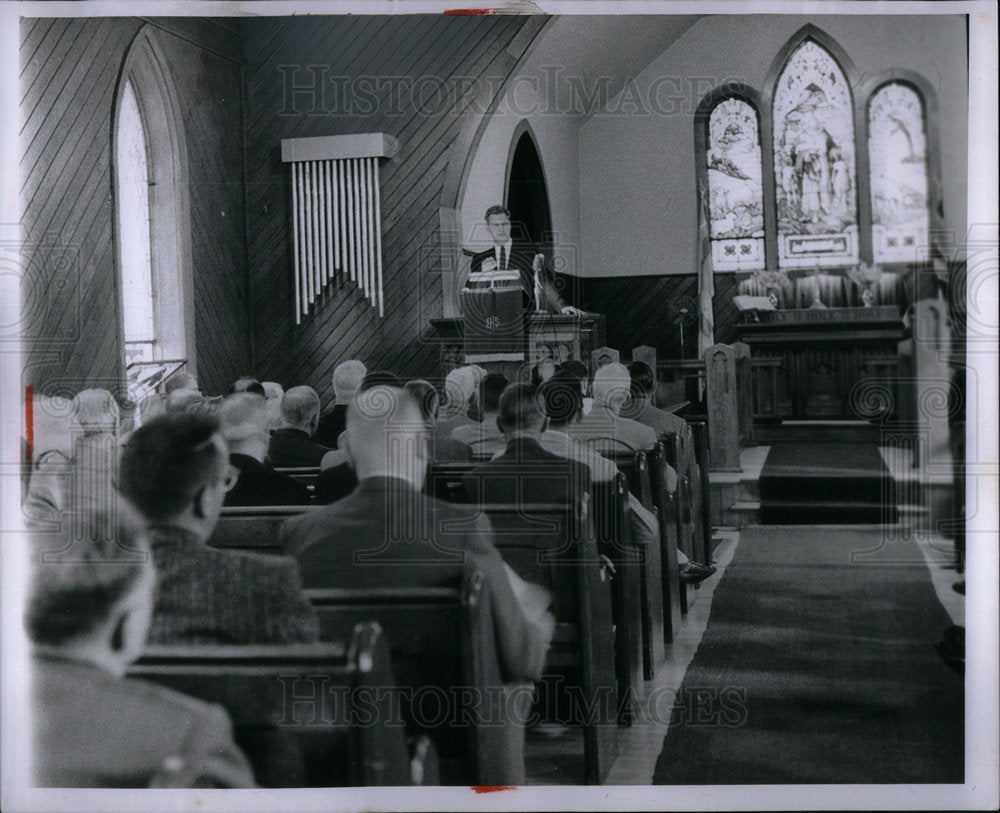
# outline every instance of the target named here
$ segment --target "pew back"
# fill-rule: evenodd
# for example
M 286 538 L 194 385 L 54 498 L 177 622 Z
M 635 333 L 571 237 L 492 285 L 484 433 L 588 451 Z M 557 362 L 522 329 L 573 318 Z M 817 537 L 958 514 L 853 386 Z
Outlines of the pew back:
M 281 544 L 281 529 L 288 518 L 313 509 L 308 506 L 249 506 L 223 508 L 215 528 L 208 542 L 208 546 L 220 548 L 232 548 L 266 554 L 287 554 Z
M 151 646 L 130 669 L 129 676 L 156 682 L 186 694 L 223 706 L 233 722 L 235 739 L 251 761 L 257 782 L 265 787 L 398 785 L 410 783 L 409 757 L 402 728 L 387 725 L 399 694 L 394 685 L 388 646 L 377 623 L 361 623 L 337 643 L 280 646 Z

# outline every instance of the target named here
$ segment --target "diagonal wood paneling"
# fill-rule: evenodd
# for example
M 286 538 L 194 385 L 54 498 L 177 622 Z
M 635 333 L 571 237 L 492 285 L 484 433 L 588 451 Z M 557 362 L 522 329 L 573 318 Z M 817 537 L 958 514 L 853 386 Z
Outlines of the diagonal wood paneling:
M 438 345 L 420 340 L 430 317 L 441 313 L 439 277 L 428 270 L 438 246 L 438 213 L 449 149 L 461 129 L 466 101 L 454 98 L 423 114 L 411 104 L 397 105 L 392 95 L 399 87 L 378 80 L 390 77 L 409 83 L 426 78 L 505 76 L 513 61 L 506 50 L 528 21 L 517 17 L 424 17 L 255 19 L 244 21 L 246 125 L 247 248 L 257 375 L 289 385 L 308 383 L 327 397 L 333 367 L 346 357 L 361 357 L 368 365 L 391 369 L 402 375 L 433 377 L 438 373 Z M 321 302 L 297 329 L 293 325 L 291 291 L 291 224 L 288 168 L 279 162 L 280 139 L 371 131 L 385 131 L 400 140 L 401 154 L 381 166 L 385 317 L 380 319 L 350 282 L 334 281 Z M 292 103 L 285 96 L 288 72 L 297 65 L 296 85 L 308 85 L 325 69 L 324 93 L 297 92 Z
M 65 381 L 116 388 L 122 376 L 118 300 L 115 262 L 111 141 L 114 88 L 129 46 L 145 21 L 134 18 L 23 19 L 21 23 L 21 186 L 24 235 L 23 261 L 30 304 L 24 334 L 25 383 L 39 388 Z M 184 123 L 188 158 L 192 248 L 196 297 L 195 318 L 201 383 L 208 392 L 219 391 L 250 364 L 250 328 L 247 308 L 243 177 L 242 173 L 241 34 L 233 20 L 175 19 L 152 20 L 168 63 Z
M 653 277 L 589 278 L 580 281 L 585 309 L 606 315 L 608 345 L 617 349 L 627 358 L 634 346 L 649 345 L 656 347 L 661 360 L 681 358 L 680 332 L 678 328 L 678 316 L 672 308 L 682 297 L 689 297 L 698 302 L 698 285 L 696 273 Z M 735 274 L 717 274 L 715 278 L 715 293 L 713 305 L 716 342 L 731 343 L 739 339 L 735 328 L 737 312 L 731 301 L 738 285 Z M 698 325 L 692 317 L 684 326 L 684 359 L 697 356 Z

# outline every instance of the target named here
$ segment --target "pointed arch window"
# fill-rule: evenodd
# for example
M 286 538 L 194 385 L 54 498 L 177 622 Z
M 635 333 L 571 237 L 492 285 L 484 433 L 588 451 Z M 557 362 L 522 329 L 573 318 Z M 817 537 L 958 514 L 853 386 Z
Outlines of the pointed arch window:
M 928 243 L 928 193 L 927 148 L 925 114 L 921 98 L 913 88 L 901 82 L 890 82 L 879 88 L 872 96 L 868 105 L 869 153 L 870 164 L 873 258 L 878 263 L 919 261 L 918 251 Z
M 156 341 L 151 251 L 149 194 L 149 177 L 145 130 L 131 82 L 126 82 L 123 89 L 118 124 L 117 158 L 118 166 L 118 206 L 123 330 L 127 363 L 153 360 Z
M 772 112 L 775 198 L 777 211 L 778 261 L 779 268 L 852 265 L 858 262 L 858 226 L 855 142 L 852 95 L 844 73 L 834 58 L 814 40 L 806 39 L 790 56 L 776 83 Z
M 722 271 L 743 271 L 765 268 L 764 248 L 763 190 L 760 135 L 756 110 L 741 98 L 729 97 L 718 102 L 712 109 L 708 119 L 708 136 L 705 156 L 709 197 L 708 201 L 712 262 L 714 269 Z

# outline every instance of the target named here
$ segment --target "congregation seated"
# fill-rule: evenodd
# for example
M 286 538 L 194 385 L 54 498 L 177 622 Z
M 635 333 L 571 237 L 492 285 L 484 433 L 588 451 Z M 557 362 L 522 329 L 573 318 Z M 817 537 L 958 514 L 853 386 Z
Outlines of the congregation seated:
M 160 579 L 150 639 L 159 643 L 267 643 L 313 641 L 318 638 L 318 623 L 314 611 L 301 593 L 301 580 L 295 561 L 282 557 L 273 557 L 209 548 L 206 544 L 218 520 L 227 491 L 234 486 L 239 472 L 229 463 L 229 452 L 217 420 L 206 415 L 182 414 L 161 416 L 135 431 L 123 452 L 120 467 L 120 489 L 123 496 L 140 512 L 149 528 L 152 551 Z
M 235 485 L 225 496 L 224 506 L 308 505 L 310 501 L 309 491 L 305 484 L 273 469 L 265 460 L 271 439 L 267 427 L 267 408 L 260 398 L 249 393 L 236 393 L 226 397 L 221 405 L 220 422 L 223 436 L 229 447 L 229 461 L 239 472 Z
M 506 377 L 499 373 L 489 373 L 482 378 L 479 390 L 479 400 L 483 420 L 479 423 L 462 424 L 454 429 L 451 437 L 455 440 L 468 444 L 475 455 L 494 455 L 503 451 L 506 446 L 506 440 L 497 423 L 500 396 L 509 383 Z
M 34 783 L 40 787 L 166 788 L 171 787 L 234 788 L 255 787 L 250 764 L 233 742 L 231 721 L 222 709 L 154 684 L 124 677 L 127 669 L 143 652 L 153 610 L 156 575 L 142 521 L 121 507 L 112 515 L 87 514 L 73 559 L 34 564 L 24 622 L 31 642 L 31 680 Z
M 355 359 L 349 359 L 337 365 L 333 372 L 332 383 L 335 398 L 334 403 L 320 418 L 317 429 L 313 436 L 313 442 L 337 450 L 339 436 L 345 430 L 347 408 L 368 370 L 362 361 Z
M 422 493 L 429 457 L 430 428 L 412 394 L 401 388 L 379 385 L 359 393 L 348 410 L 346 444 L 359 480 L 358 488 L 339 502 L 287 520 L 282 535 L 282 546 L 297 556 L 306 588 L 355 587 L 420 587 L 457 585 L 464 564 L 472 564 L 485 575 L 494 615 L 498 656 L 506 680 L 534 680 L 540 678 L 555 622 L 547 612 L 529 619 L 515 597 L 508 572 L 493 542 L 489 519 L 465 507 L 440 502 Z
M 425 421 L 431 429 L 431 462 L 456 462 L 472 460 L 472 448 L 469 444 L 453 438 L 440 438 L 434 430 L 439 410 L 439 396 L 434 386 L 424 379 L 416 379 L 407 382 L 403 387 L 414 399 L 420 408 Z
M 567 428 L 582 418 L 582 397 L 578 379 L 571 373 L 560 369 L 540 390 L 548 423 L 540 438 L 540 445 L 551 453 L 576 460 L 587 466 L 593 483 L 610 484 L 619 473 L 618 467 L 591 447 L 568 434 Z M 632 492 L 628 493 L 628 517 L 632 538 L 639 544 L 657 546 L 660 542 L 657 521 Z M 681 549 L 677 549 L 681 581 L 694 584 L 700 582 L 715 572 L 715 568 L 690 561 Z M 667 480 L 671 491 L 676 483 L 676 475 L 672 467 L 666 466 Z
M 657 439 L 656 431 L 646 425 L 618 414 L 630 395 L 631 380 L 627 369 L 622 364 L 612 363 L 603 366 L 597 370 L 591 387 L 594 401 L 590 412 L 569 427 L 569 434 L 581 441 L 595 443 L 600 448 L 606 448 L 612 451 L 621 450 L 647 450 L 655 446 Z
M 299 386 L 290 388 L 284 395 L 281 402 L 282 427 L 271 434 L 268 457 L 272 466 L 282 468 L 319 467 L 323 457 L 330 449 L 313 441 L 312 437 L 319 423 L 320 400 L 314 389 L 307 386 Z
M 585 464 L 547 451 L 539 444 L 546 415 L 537 389 L 530 384 L 516 383 L 508 385 L 500 397 L 498 423 L 504 433 L 507 444 L 503 453 L 489 462 L 474 468 L 463 477 L 464 488 L 473 502 L 486 503 L 549 503 L 582 504 L 587 502 L 591 483 L 590 471 Z
M 630 375 L 630 398 L 622 408 L 621 415 L 653 428 L 659 439 L 670 433 L 682 433 L 687 431 L 687 424 L 685 420 L 672 413 L 656 407 L 653 402 L 657 386 L 655 374 L 647 364 L 641 361 L 634 361 L 627 368 Z

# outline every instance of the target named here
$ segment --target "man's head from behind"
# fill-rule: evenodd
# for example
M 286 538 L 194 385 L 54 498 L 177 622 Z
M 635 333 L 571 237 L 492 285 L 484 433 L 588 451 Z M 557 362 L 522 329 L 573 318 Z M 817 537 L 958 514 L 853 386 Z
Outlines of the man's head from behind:
M 127 505 L 120 502 L 115 511 L 89 512 L 84 516 L 84 534 L 68 543 L 73 555 L 51 562 L 40 561 L 34 565 L 25 617 L 25 625 L 30 639 L 37 645 L 55 648 L 92 662 L 120 677 L 143 650 L 154 604 L 155 572 L 147 536 L 141 521 Z
M 178 371 L 171 376 L 164 385 L 164 392 L 168 395 L 175 390 L 182 389 L 188 389 L 201 392 L 196 378 L 193 374 L 187 371 Z
M 504 207 L 499 205 L 495 205 L 487 209 L 485 216 L 487 226 L 494 244 L 497 246 L 503 245 L 510 241 L 511 230 L 510 211 Z
M 374 477 L 393 477 L 407 481 L 418 489 L 422 488 L 429 456 L 429 427 L 424 413 L 413 395 L 404 388 L 384 385 L 377 385 L 358 393 L 348 409 L 346 436 L 343 440 L 359 480 Z
M 455 368 L 446 375 L 444 388 L 445 392 L 445 402 L 450 412 L 464 413 L 470 405 L 471 400 L 476 391 L 477 382 L 476 375 L 470 366 Z
M 498 412 L 500 398 L 509 383 L 508 379 L 503 375 L 499 373 L 489 373 L 482 380 L 480 384 L 480 400 L 483 412 L 494 415 Z
M 572 373 L 560 370 L 541 386 L 539 393 L 542 399 L 546 415 L 552 428 L 562 427 L 573 422 L 578 419 L 582 412 L 583 406 L 583 398 L 579 379 Z
M 508 386 L 500 396 L 497 424 L 508 440 L 518 437 L 538 438 L 545 418 L 536 387 L 529 384 L 515 383 Z
M 333 374 L 332 381 L 336 402 L 340 404 L 347 404 L 354 396 L 359 386 L 367 373 L 367 369 L 362 361 L 355 359 L 349 359 L 337 365 Z
M 255 395 L 243 392 L 229 395 L 222 402 L 219 417 L 222 434 L 228 445 L 231 454 L 243 454 L 262 462 L 266 456 L 270 438 L 268 430 L 268 405 Z
M 97 434 L 108 433 L 113 434 L 117 432 L 120 413 L 119 407 L 114 397 L 106 390 L 98 388 L 91 388 L 79 392 L 73 399 L 74 403 L 76 419 L 85 434 Z
M 319 422 L 320 402 L 318 395 L 310 386 L 296 386 L 288 390 L 282 398 L 281 407 L 282 422 L 284 427 L 300 430 L 311 436 L 315 432 Z
M 609 363 L 599 368 L 595 374 L 592 386 L 592 390 L 594 401 L 618 413 L 630 396 L 631 378 L 626 367 L 618 363 Z
M 183 413 L 163 415 L 144 425 L 132 434 L 121 458 L 119 487 L 121 492 L 148 522 L 181 526 L 188 529 L 202 540 L 206 540 L 214 528 L 227 491 L 235 484 L 235 475 L 228 462 L 228 448 L 221 434 L 218 420 L 210 416 Z

